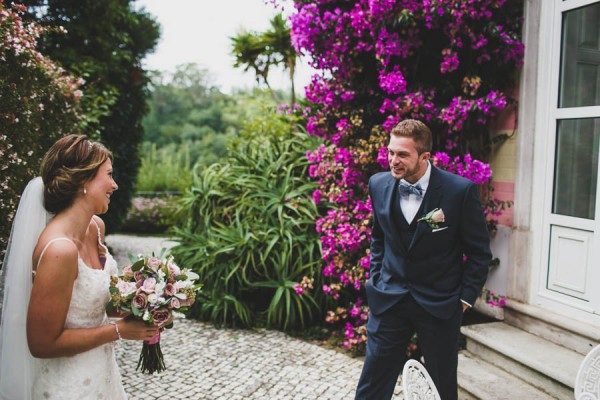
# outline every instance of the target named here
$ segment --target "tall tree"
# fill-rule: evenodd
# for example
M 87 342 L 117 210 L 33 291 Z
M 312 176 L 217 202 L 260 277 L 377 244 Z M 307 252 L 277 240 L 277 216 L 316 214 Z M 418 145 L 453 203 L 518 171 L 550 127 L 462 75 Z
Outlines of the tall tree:
M 267 49 L 267 45 L 260 34 L 243 31 L 236 36 L 230 38 L 232 42 L 232 53 L 235 58 L 234 67 L 244 67 L 244 72 L 250 69 L 254 70 L 257 83 L 262 79 L 263 83 L 270 89 L 268 81 L 268 76 L 269 68 L 272 64 L 271 56 Z
M 209 133 L 224 133 L 228 128 L 228 124 L 224 121 L 223 110 L 232 100 L 213 85 L 214 79 L 208 70 L 193 63 L 178 65 L 174 74 L 162 74 L 158 73 L 152 77 L 151 94 L 149 101 L 150 111 L 143 121 L 144 131 L 144 140 L 155 143 L 160 146 L 173 142 L 180 143 L 189 140 L 199 140 Z
M 284 69 L 288 70 L 291 83 L 291 103 L 295 104 L 295 92 L 294 81 L 297 53 L 291 43 L 291 29 L 286 21 L 281 14 L 277 14 L 270 21 L 270 29 L 264 32 L 249 32 L 243 31 L 236 36 L 230 38 L 232 42 L 232 54 L 235 58 L 234 67 L 244 67 L 244 72 L 253 69 L 255 73 L 257 84 L 262 80 L 269 89 L 271 89 L 268 80 L 269 71 L 271 67 L 282 65 Z
M 100 138 L 114 153 L 115 176 L 121 188 L 113 195 L 111 209 L 106 217 L 107 229 L 116 229 L 124 218 L 128 209 L 139 164 L 137 150 L 143 136 L 141 121 L 147 110 L 146 105 L 148 77 L 141 65 L 141 59 L 156 46 L 159 35 L 159 25 L 147 12 L 133 8 L 134 0 L 23 0 L 29 10 L 31 18 L 55 30 L 41 41 L 41 51 L 62 64 L 64 68 L 85 78 L 83 105 L 99 104 L 107 110 L 107 115 L 101 116 L 87 128 L 87 133 Z M 58 28 L 65 27 L 67 34 Z
M 262 37 L 267 46 L 268 52 L 272 55 L 273 63 L 278 64 L 282 64 L 284 69 L 288 70 L 291 86 L 291 103 L 295 105 L 295 90 L 294 83 L 295 69 L 297 57 L 297 53 L 291 43 L 291 29 L 286 21 L 281 14 L 277 14 L 270 21 L 270 29 L 263 33 Z

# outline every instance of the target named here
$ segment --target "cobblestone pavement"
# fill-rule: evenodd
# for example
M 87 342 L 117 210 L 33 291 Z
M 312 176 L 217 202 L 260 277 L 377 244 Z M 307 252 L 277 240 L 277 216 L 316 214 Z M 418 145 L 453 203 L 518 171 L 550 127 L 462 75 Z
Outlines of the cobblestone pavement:
M 173 329 L 164 332 L 160 341 L 167 370 L 152 377 L 135 370 L 142 345 L 138 342 L 124 341 L 118 345 L 117 357 L 126 391 L 132 400 L 165 398 L 174 399 L 240 400 L 250 399 L 311 400 L 353 399 L 355 389 L 361 370 L 363 361 L 359 358 L 352 358 L 345 354 L 294 338 L 277 331 L 216 329 L 212 325 L 192 320 L 177 320 Z M 158 245 L 167 247 L 173 243 L 160 238 L 143 238 L 120 235 L 108 235 L 107 242 L 120 262 L 127 262 L 126 254 L 146 253 L 157 250 Z M 395 392 L 394 400 L 401 400 L 401 388 L 398 383 Z

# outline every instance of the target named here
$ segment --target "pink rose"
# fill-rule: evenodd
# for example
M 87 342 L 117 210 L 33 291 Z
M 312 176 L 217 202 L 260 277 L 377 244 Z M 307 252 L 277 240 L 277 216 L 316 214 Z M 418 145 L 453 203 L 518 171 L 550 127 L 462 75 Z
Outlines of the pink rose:
M 130 265 L 128 265 L 123 268 L 123 278 L 127 280 L 130 280 L 134 275 L 133 271 L 132 270 L 132 266 Z
M 148 301 L 150 304 L 151 305 L 155 305 L 159 300 L 159 298 L 157 294 L 155 293 L 153 293 L 148 295 Z
M 178 265 L 171 259 L 170 259 L 167 264 L 168 269 L 172 274 L 176 276 L 180 274 L 181 272 L 181 271 Z
M 445 217 L 444 213 L 442 209 L 437 209 L 431 216 L 431 221 L 434 223 L 441 223 L 445 221 Z
M 141 271 L 135 271 L 133 275 L 135 281 L 138 282 L 142 281 L 143 277 L 143 275 Z
M 150 257 L 147 262 L 147 266 L 154 271 L 157 271 L 161 264 L 161 262 L 158 258 L 154 257 Z
M 146 307 L 147 303 L 147 297 L 145 294 L 141 293 L 135 296 L 132 301 L 133 306 L 137 308 L 138 309 L 143 309 Z
M 127 296 L 136 291 L 136 287 L 135 283 L 131 282 L 127 282 L 122 280 L 119 280 L 116 286 L 122 296 Z
M 175 297 L 173 297 L 170 302 L 169 305 L 170 308 L 174 308 L 176 309 L 180 308 L 181 304 L 179 300 Z
M 191 306 L 195 301 L 195 299 L 193 298 L 189 298 L 185 299 L 179 299 L 180 305 L 183 306 Z
M 168 325 L 172 320 L 172 315 L 170 311 L 166 309 L 162 308 L 161 309 L 157 309 L 151 312 L 152 316 L 155 325 L 159 326 Z
M 141 290 L 148 294 L 154 293 L 156 285 L 156 279 L 151 277 L 144 280 L 144 281 L 141 287 Z
M 164 294 L 167 296 L 172 296 L 176 293 L 176 289 L 174 285 L 171 283 L 167 283 L 164 289 Z

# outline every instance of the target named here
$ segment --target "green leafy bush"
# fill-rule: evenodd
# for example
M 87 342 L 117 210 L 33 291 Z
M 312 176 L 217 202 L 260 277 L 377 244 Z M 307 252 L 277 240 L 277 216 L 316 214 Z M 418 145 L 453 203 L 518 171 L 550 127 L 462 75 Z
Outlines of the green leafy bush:
M 145 142 L 141 151 L 141 167 L 138 173 L 136 188 L 138 192 L 170 192 L 174 191 L 179 192 L 183 191 L 191 185 L 192 179 L 192 171 L 190 157 L 190 148 L 189 144 L 179 145 L 171 144 L 158 149 L 156 144 Z
M 173 229 L 181 244 L 172 250 L 179 264 L 195 269 L 204 285 L 204 294 L 207 298 L 196 306 L 196 315 L 220 325 L 249 327 L 258 324 L 288 330 L 304 326 L 320 317 L 319 299 L 309 290 L 298 291 L 296 287 L 305 276 L 314 279 L 321 258 L 320 243 L 315 228 L 316 206 L 310 197 L 317 185 L 307 179 L 308 164 L 305 154 L 307 149 L 315 148 L 319 141 L 302 132 L 292 132 L 293 122 L 277 114 L 268 114 L 254 120 L 237 140 L 231 141 L 228 159 L 203 169 L 196 168 L 192 188 L 186 192 L 182 200 L 185 225 Z
M 40 160 L 49 147 L 59 138 L 69 133 L 80 133 L 86 121 L 82 114 L 79 102 L 82 95 L 80 90 L 81 82 L 76 76 L 67 73 L 51 60 L 37 51 L 40 36 L 46 34 L 46 30 L 35 23 L 25 23 L 22 17 L 25 11 L 23 6 L 8 7 L 0 0 L 0 172 L 0 262 L 2 261 L 13 219 L 21 194 L 29 180 L 38 174 Z

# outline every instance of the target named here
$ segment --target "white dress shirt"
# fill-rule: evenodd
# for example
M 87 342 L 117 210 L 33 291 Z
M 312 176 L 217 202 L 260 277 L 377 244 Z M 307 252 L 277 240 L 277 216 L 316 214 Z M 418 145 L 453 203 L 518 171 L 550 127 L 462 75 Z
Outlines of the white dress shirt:
M 400 204 L 402 212 L 407 222 L 411 224 L 417 213 L 420 207 L 428 187 L 431 173 L 431 164 L 428 162 L 427 170 L 423 176 L 416 182 L 412 184 L 402 179 L 399 181 L 408 184 L 414 185 L 419 184 L 423 190 L 423 197 L 417 195 L 412 193 L 407 196 L 400 196 Z

